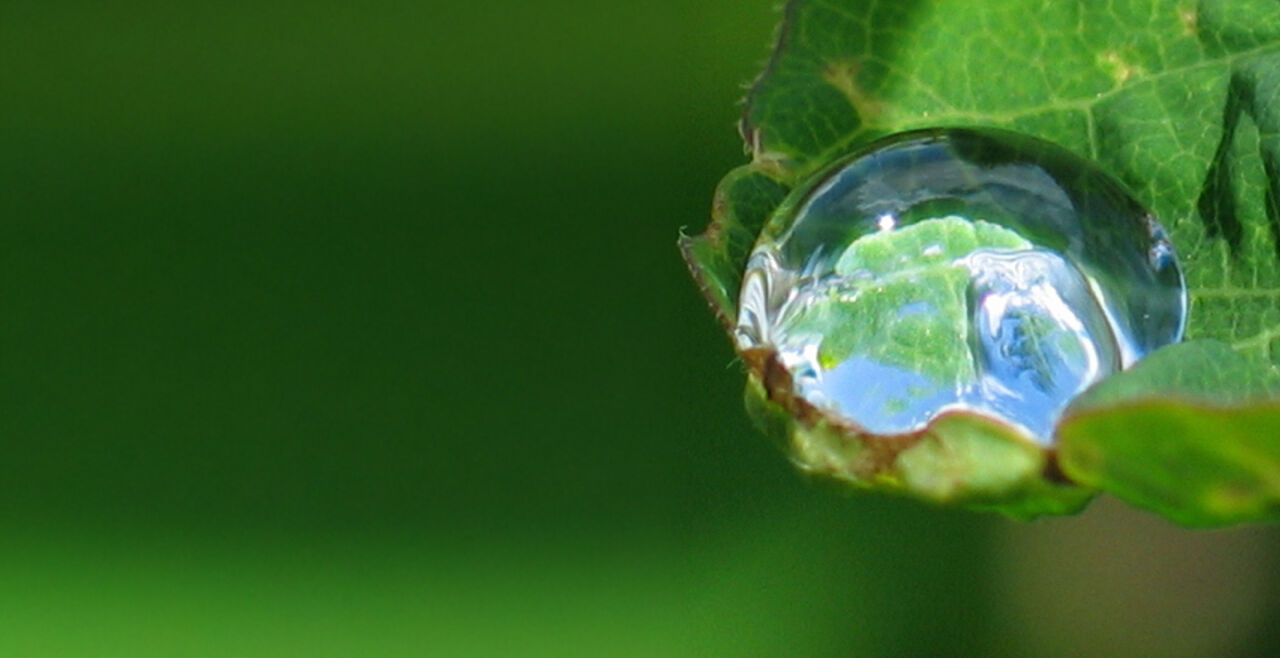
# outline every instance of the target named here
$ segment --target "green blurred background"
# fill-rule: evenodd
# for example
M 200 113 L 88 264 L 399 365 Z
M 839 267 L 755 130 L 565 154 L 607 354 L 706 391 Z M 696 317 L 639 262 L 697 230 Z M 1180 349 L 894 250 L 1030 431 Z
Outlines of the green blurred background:
M 394 2 L 0 2 L 0 627 L 0 656 L 435 656 L 1272 655 L 1280 645 L 1276 529 L 1188 533 L 1103 500 L 1082 517 L 1025 524 L 887 499 L 846 497 L 804 480 L 745 421 L 732 351 L 687 277 L 674 245 L 680 227 L 701 231 L 718 176 L 745 160 L 734 126 L 737 99 L 764 59 L 776 17 L 772 2 Z

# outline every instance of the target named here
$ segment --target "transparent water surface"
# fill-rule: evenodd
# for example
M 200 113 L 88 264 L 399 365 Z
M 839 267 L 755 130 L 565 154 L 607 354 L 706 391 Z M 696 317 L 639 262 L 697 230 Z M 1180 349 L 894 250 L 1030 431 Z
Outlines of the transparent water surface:
M 1051 442 L 1054 424 L 1072 398 L 1107 375 L 1128 367 L 1153 350 L 1181 339 L 1187 308 L 1185 284 L 1173 248 L 1160 224 L 1116 181 L 1088 161 L 1047 142 L 1004 131 L 953 129 L 910 132 L 881 141 L 833 165 L 812 187 L 792 198 L 765 228 L 750 257 L 741 292 L 736 335 L 739 349 L 769 348 L 791 375 L 796 395 L 875 434 L 899 434 L 922 430 L 934 416 L 947 409 L 965 409 L 1014 423 L 1043 442 Z

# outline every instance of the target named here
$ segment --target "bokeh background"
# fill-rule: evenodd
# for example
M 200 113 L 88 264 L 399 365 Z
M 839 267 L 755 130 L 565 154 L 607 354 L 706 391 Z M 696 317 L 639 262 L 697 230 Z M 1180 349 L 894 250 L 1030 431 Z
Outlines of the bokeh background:
M 745 159 L 733 125 L 738 98 L 766 56 L 776 17 L 773 0 L 630 3 L 576 0 L 436 2 L 64 2 L 0 1 L 0 656 L 417 656 L 1274 655 L 1280 644 L 1280 536 L 1273 527 L 1190 533 L 1104 500 L 1081 517 L 1024 524 L 885 498 L 848 497 L 802 479 L 745 420 L 732 352 L 687 277 L 674 245 L 679 230 L 701 231 L 718 177 Z

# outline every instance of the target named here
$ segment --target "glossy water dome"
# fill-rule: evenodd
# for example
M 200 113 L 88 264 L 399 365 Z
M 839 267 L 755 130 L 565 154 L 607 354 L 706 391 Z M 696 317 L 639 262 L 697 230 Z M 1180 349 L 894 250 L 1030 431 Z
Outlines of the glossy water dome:
M 743 354 L 768 354 L 790 374 L 790 395 L 872 434 L 901 434 L 922 430 L 938 413 L 956 408 L 1006 420 L 1046 444 L 1052 441 L 1053 426 L 1070 400 L 1098 380 L 1181 338 L 1187 307 L 1185 284 L 1171 244 L 1158 222 L 1116 182 L 1093 164 L 1053 144 L 1006 131 L 949 129 L 906 133 L 883 140 L 835 164 L 810 187 L 790 198 L 765 228 L 750 257 L 741 292 L 736 339 Z

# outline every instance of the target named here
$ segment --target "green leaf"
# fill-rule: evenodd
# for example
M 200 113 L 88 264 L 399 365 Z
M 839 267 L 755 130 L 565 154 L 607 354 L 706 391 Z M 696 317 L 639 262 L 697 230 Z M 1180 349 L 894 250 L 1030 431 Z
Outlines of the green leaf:
M 1275 429 L 1280 426 L 1280 403 L 1271 399 L 1280 388 L 1280 377 L 1274 367 L 1245 357 L 1218 341 L 1193 341 L 1162 349 L 1130 370 L 1106 380 L 1075 401 L 1058 428 L 1058 454 L 1060 467 L 1073 481 L 1107 491 L 1135 505 L 1150 509 L 1189 526 L 1210 526 L 1257 520 L 1280 520 L 1280 441 Z
M 1118 0 L 1108 3 L 1032 0 L 994 0 L 978 3 L 869 3 L 858 0 L 793 0 L 786 7 L 779 43 L 765 71 L 750 90 L 741 128 L 754 162 L 732 176 L 740 180 L 752 172 L 792 186 L 834 158 L 884 134 L 928 126 L 983 125 L 1008 128 L 1053 141 L 1098 162 L 1128 184 L 1170 230 L 1192 289 L 1191 338 L 1216 338 L 1272 360 L 1271 342 L 1280 338 L 1280 176 L 1269 174 L 1280 171 L 1280 4 L 1273 0 Z
M 1280 445 L 1274 429 L 1280 425 L 1280 404 L 1273 402 L 1241 408 L 1218 408 L 1147 398 L 1119 408 L 1077 416 L 1060 428 L 1063 444 L 1060 456 L 1063 471 L 1076 481 L 1101 488 L 1134 505 L 1147 508 L 1188 526 L 1216 526 L 1247 521 L 1280 520 Z
M 749 166 L 744 166 L 728 174 L 721 182 L 716 192 L 712 209 L 712 222 L 704 234 L 694 237 L 682 236 L 679 245 L 692 274 L 721 324 L 727 329 L 731 328 L 737 313 L 737 299 L 746 260 L 761 229 L 788 192 L 790 187 Z
M 807 473 L 842 482 L 857 490 L 869 490 L 910 496 L 936 504 L 955 504 L 974 509 L 999 512 L 1024 521 L 1045 515 L 1072 514 L 1083 508 L 1094 494 L 1093 490 L 1068 483 L 1045 480 L 1048 457 L 1043 450 L 1006 424 L 969 413 L 944 413 L 927 431 L 913 435 L 890 437 L 873 436 L 833 424 L 831 420 L 822 416 L 805 418 L 772 399 L 762 381 L 752 375 L 747 384 L 746 407 L 758 427 L 791 454 L 799 467 Z
M 686 258 L 723 324 L 732 326 L 741 274 L 753 237 L 773 213 L 785 213 L 795 194 L 829 162 L 885 134 L 932 126 L 991 126 L 1015 130 L 1057 143 L 1100 164 L 1127 184 L 1167 228 L 1180 257 L 1190 292 L 1189 345 L 1163 349 L 1138 368 L 1108 380 L 1077 401 L 1058 433 L 1067 474 L 1187 523 L 1199 525 L 1269 517 L 1270 474 L 1280 450 L 1280 417 L 1274 417 L 1275 366 L 1280 365 L 1280 3 L 1276 0 L 1077 0 L 992 0 L 971 3 L 793 0 L 787 4 L 775 51 L 748 95 L 740 127 L 753 161 L 729 175 L 719 189 L 712 226 L 706 235 L 682 240 Z M 1183 497 L 1153 493 L 1159 472 L 1172 487 L 1180 477 L 1195 480 Z M 1158 466 L 1142 469 L 1144 447 L 1169 457 Z M 769 381 L 758 362 L 748 359 L 757 383 Z
M 1131 369 L 1108 378 L 1074 400 L 1067 414 L 1068 421 L 1073 414 L 1110 407 L 1137 400 L 1156 397 L 1166 401 L 1174 400 L 1223 406 L 1236 406 L 1269 399 L 1280 393 L 1280 372 L 1274 367 L 1254 359 L 1247 358 L 1224 343 L 1213 340 L 1193 340 L 1158 350 Z

